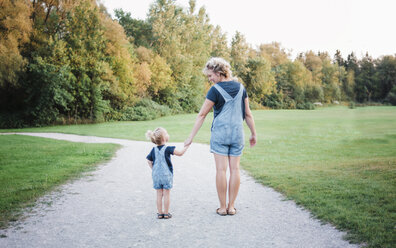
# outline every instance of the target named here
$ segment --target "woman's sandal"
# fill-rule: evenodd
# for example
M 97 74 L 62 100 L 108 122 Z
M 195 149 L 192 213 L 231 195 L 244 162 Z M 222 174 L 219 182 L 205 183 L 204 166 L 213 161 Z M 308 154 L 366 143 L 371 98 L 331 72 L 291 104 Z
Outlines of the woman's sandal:
M 219 212 L 220 208 L 219 207 L 216 211 L 217 214 L 221 216 L 226 216 L 227 214 L 227 212 L 221 213 L 223 212 Z
M 164 219 L 168 219 L 172 218 L 172 214 L 169 213 L 167 214 L 162 215 L 164 216 Z
M 163 219 L 164 218 L 164 214 L 161 214 L 157 213 L 157 218 L 159 219 Z
M 230 215 L 235 215 L 237 213 L 237 209 L 235 208 L 234 207 L 234 211 L 231 211 L 227 210 L 227 214 Z

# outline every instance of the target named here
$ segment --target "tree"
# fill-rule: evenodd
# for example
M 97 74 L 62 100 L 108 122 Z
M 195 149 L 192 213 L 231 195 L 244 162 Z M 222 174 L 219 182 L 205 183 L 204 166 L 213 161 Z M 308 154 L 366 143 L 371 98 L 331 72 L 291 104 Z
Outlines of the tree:
M 301 54 L 298 59 L 298 60 L 302 62 L 308 70 L 310 70 L 312 74 L 312 81 L 315 83 L 313 84 L 317 84 L 321 85 L 323 76 L 322 73 L 322 59 L 312 51 L 309 51 L 304 54 L 305 55 Z
M 375 77 L 377 81 L 376 84 L 378 86 L 378 90 L 376 93 L 375 98 L 379 101 L 383 101 L 387 96 L 391 90 L 392 88 L 396 87 L 396 57 L 394 56 L 383 56 L 383 57 L 375 61 L 376 69 L 376 73 Z
M 249 93 L 251 99 L 259 103 L 263 102 L 264 96 L 272 93 L 275 89 L 275 84 L 276 84 L 275 80 L 274 73 L 271 69 L 271 65 L 268 61 L 263 58 L 252 58 L 247 61 L 246 67 L 247 69 L 244 74 L 241 74 L 241 77 L 246 87 L 246 89 Z
M 269 44 L 261 44 L 259 47 L 259 55 L 269 61 L 270 61 L 271 65 L 273 68 L 285 63 L 289 62 L 289 55 L 285 50 L 284 48 L 281 48 L 281 44 L 277 42 L 273 42 Z
M 0 39 L 0 87 L 3 88 L 17 87 L 20 74 L 25 70 L 28 62 L 26 58 L 23 57 L 21 49 L 28 43 L 30 42 L 30 36 L 32 32 L 32 21 L 30 18 L 32 11 L 32 7 L 30 1 L 18 0 L 13 1 L 5 0 L 0 0 L 0 28 L 1 32 Z
M 101 11 L 100 16 L 99 15 L 101 24 L 102 22 L 105 41 L 104 58 L 105 62 L 103 65 L 106 69 L 101 77 L 104 82 L 109 85 L 103 91 L 103 100 L 109 100 L 113 109 L 118 110 L 122 109 L 125 105 L 130 106 L 137 102 L 136 93 L 138 89 L 135 76 L 134 78 L 135 63 L 132 45 L 128 41 L 123 28 L 117 21 L 111 19 L 105 12 Z
M 322 63 L 322 82 L 324 94 L 324 100 L 327 102 L 331 102 L 335 100 L 341 100 L 341 93 L 340 86 L 343 79 L 345 75 L 345 71 L 344 69 L 339 67 L 338 64 L 331 64 L 331 62 L 329 58 L 324 58 L 323 62 Z
M 131 13 L 125 12 L 121 9 L 115 9 L 115 15 L 119 23 L 123 28 L 127 36 L 130 37 L 133 43 L 136 47 L 143 46 L 147 47 L 151 47 L 154 41 L 152 31 L 152 26 L 146 21 L 132 18 Z
M 377 89 L 376 90 L 375 80 L 374 75 L 375 77 L 375 71 L 374 62 L 372 58 L 367 54 L 365 55 L 359 63 L 359 68 L 358 73 L 355 79 L 355 84 L 356 100 L 360 102 L 370 101 L 374 100 L 372 98 L 374 93 Z
M 228 61 L 230 61 L 230 50 L 227 44 L 227 38 L 226 34 L 223 34 L 221 30 L 220 26 L 216 26 L 212 31 L 210 35 L 211 45 L 211 51 L 210 56 L 213 57 L 221 57 Z
M 247 69 L 246 65 L 249 57 L 249 52 L 250 48 L 245 38 L 238 30 L 232 39 L 231 46 L 231 65 L 235 74 L 240 77 L 241 75 L 245 75 L 247 73 Z
M 177 6 L 174 1 L 168 0 L 158 0 L 151 6 L 148 20 L 152 27 L 155 42 L 153 43 L 154 51 L 164 58 L 172 71 L 172 76 L 177 85 L 178 91 L 174 96 L 178 101 L 173 101 L 173 107 L 188 112 L 199 110 L 202 101 L 205 79 L 201 72 L 201 68 L 209 57 L 211 52 L 210 31 L 211 26 L 204 8 L 200 8 L 197 14 L 194 13 L 195 9 L 195 1 L 190 1 L 190 7 L 188 12 L 184 12 L 183 9 Z
M 340 66 L 345 66 L 345 62 L 343 58 L 342 57 L 341 52 L 338 50 L 336 50 L 336 52 L 334 56 L 333 63 L 337 63 Z
M 310 92 L 307 92 L 307 96 L 309 96 L 313 101 L 317 96 L 318 98 L 323 97 L 319 87 L 312 87 L 316 85 L 312 81 L 312 76 L 310 72 L 298 58 L 294 62 L 290 62 L 280 65 L 278 69 L 276 74 L 277 90 L 282 94 L 284 98 L 283 100 L 285 108 L 296 108 L 298 104 L 302 104 L 306 102 L 305 96 L 307 87 Z

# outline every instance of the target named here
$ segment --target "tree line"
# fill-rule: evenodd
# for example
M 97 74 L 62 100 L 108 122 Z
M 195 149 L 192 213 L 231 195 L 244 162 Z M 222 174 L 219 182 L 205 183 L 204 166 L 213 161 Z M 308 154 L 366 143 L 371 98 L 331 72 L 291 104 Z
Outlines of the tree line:
M 228 46 L 227 37 L 220 27 L 211 25 L 204 7 L 197 9 L 195 0 L 191 0 L 187 9 L 178 6 L 174 0 L 157 0 L 152 3 L 145 20 L 134 19 L 131 14 L 120 9 L 116 10 L 114 19 L 110 16 L 105 7 L 94 0 L 0 0 L 0 128 L 47 125 L 57 123 L 74 123 L 116 120 L 146 120 L 169 114 L 195 112 L 199 109 L 206 91 L 210 86 L 201 71 L 208 58 L 218 56 L 230 61 L 235 76 L 245 85 L 253 107 L 313 109 L 313 102 L 349 101 L 354 102 L 376 102 L 396 105 L 396 55 L 383 56 L 375 60 L 367 54 L 360 61 L 352 52 L 345 60 L 338 50 L 332 59 L 328 53 L 308 51 L 300 54 L 294 60 L 279 43 L 262 44 L 256 48 L 247 43 L 244 35 L 238 32 L 232 37 L 232 42 Z

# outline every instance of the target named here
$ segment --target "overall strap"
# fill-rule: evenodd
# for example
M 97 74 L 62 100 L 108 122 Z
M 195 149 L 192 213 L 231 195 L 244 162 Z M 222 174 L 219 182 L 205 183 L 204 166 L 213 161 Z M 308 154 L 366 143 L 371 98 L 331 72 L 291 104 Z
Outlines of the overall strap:
M 237 94 L 234 99 L 237 99 L 235 98 L 240 97 L 241 98 L 243 94 L 244 86 L 241 84 L 240 83 L 240 88 Z
M 224 89 L 217 84 L 214 84 L 214 86 L 222 96 L 224 98 L 225 102 L 227 102 L 233 99 Z
M 160 151 L 161 155 L 165 156 L 165 151 L 167 147 L 167 146 L 164 145 Z

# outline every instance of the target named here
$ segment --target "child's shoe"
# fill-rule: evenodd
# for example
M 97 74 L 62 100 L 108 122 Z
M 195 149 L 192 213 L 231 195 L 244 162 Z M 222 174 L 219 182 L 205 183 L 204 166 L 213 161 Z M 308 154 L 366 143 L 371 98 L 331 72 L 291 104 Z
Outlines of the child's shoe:
M 167 214 L 162 215 L 164 216 L 164 219 L 168 219 L 172 218 L 172 214 L 169 213 Z

